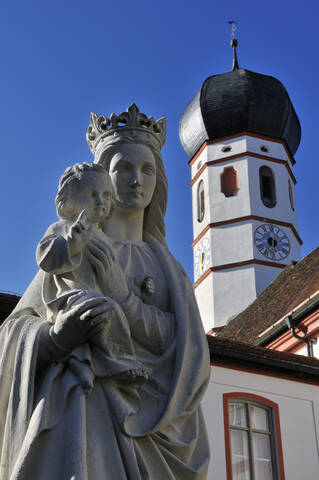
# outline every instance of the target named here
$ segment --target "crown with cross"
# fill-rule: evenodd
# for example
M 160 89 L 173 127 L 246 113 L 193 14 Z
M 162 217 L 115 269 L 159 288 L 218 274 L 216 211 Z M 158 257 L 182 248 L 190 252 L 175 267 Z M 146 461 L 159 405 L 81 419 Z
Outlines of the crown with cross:
M 90 124 L 88 128 L 86 136 L 88 144 L 92 152 L 95 157 L 99 156 L 104 149 L 110 144 L 116 143 L 122 139 L 129 138 L 135 140 L 139 143 L 151 143 L 159 152 L 165 142 L 166 136 L 166 119 L 163 117 L 156 121 L 153 117 L 148 117 L 144 114 L 140 112 L 136 104 L 132 103 L 126 110 L 118 115 L 112 113 L 109 119 L 108 117 L 91 112 L 90 120 Z

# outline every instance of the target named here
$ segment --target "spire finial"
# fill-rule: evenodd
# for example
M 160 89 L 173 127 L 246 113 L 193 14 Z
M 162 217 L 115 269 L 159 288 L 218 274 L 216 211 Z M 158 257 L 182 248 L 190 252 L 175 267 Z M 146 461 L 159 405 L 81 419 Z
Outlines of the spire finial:
M 233 71 L 240 68 L 239 67 L 237 55 L 237 51 L 236 49 L 238 45 L 238 42 L 236 38 L 235 37 L 235 32 L 237 28 L 237 22 L 236 22 L 232 20 L 228 22 L 232 27 L 231 36 L 231 40 L 230 44 L 233 49 L 233 60 L 232 71 Z

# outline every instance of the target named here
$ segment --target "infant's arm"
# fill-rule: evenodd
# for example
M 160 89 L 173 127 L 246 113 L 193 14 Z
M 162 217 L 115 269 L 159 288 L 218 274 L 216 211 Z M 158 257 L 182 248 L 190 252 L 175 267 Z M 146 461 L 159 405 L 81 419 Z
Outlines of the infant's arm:
M 66 220 L 62 220 L 50 226 L 43 237 L 38 244 L 36 252 L 36 259 L 39 267 L 46 272 L 54 274 L 59 274 L 72 271 L 76 268 L 78 268 L 81 262 L 82 256 L 81 251 L 75 255 L 71 255 L 69 250 L 68 237 L 73 222 Z

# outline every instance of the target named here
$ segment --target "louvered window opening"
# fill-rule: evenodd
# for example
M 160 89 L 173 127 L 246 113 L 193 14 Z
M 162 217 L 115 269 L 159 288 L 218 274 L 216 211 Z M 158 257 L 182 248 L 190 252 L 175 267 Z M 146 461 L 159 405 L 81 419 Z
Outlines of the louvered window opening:
M 264 205 L 269 208 L 273 208 L 277 202 L 276 197 L 275 184 L 275 180 L 274 175 L 271 169 L 266 166 L 262 166 L 259 171 L 260 183 L 260 191 L 261 199 Z
M 205 201 L 204 184 L 203 180 L 201 180 L 198 186 L 197 193 L 197 218 L 198 222 L 202 222 L 203 219 L 205 214 Z

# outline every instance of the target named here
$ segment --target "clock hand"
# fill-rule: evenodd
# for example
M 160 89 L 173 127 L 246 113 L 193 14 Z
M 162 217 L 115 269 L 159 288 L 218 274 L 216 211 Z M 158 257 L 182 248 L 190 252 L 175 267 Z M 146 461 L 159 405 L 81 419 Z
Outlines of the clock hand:
M 275 240 L 272 236 L 271 238 L 271 245 L 269 249 L 270 252 L 271 250 L 273 260 L 275 257 Z
M 200 263 L 200 267 L 202 271 L 204 267 L 204 252 L 201 252 L 201 256 L 200 259 L 201 257 Z

